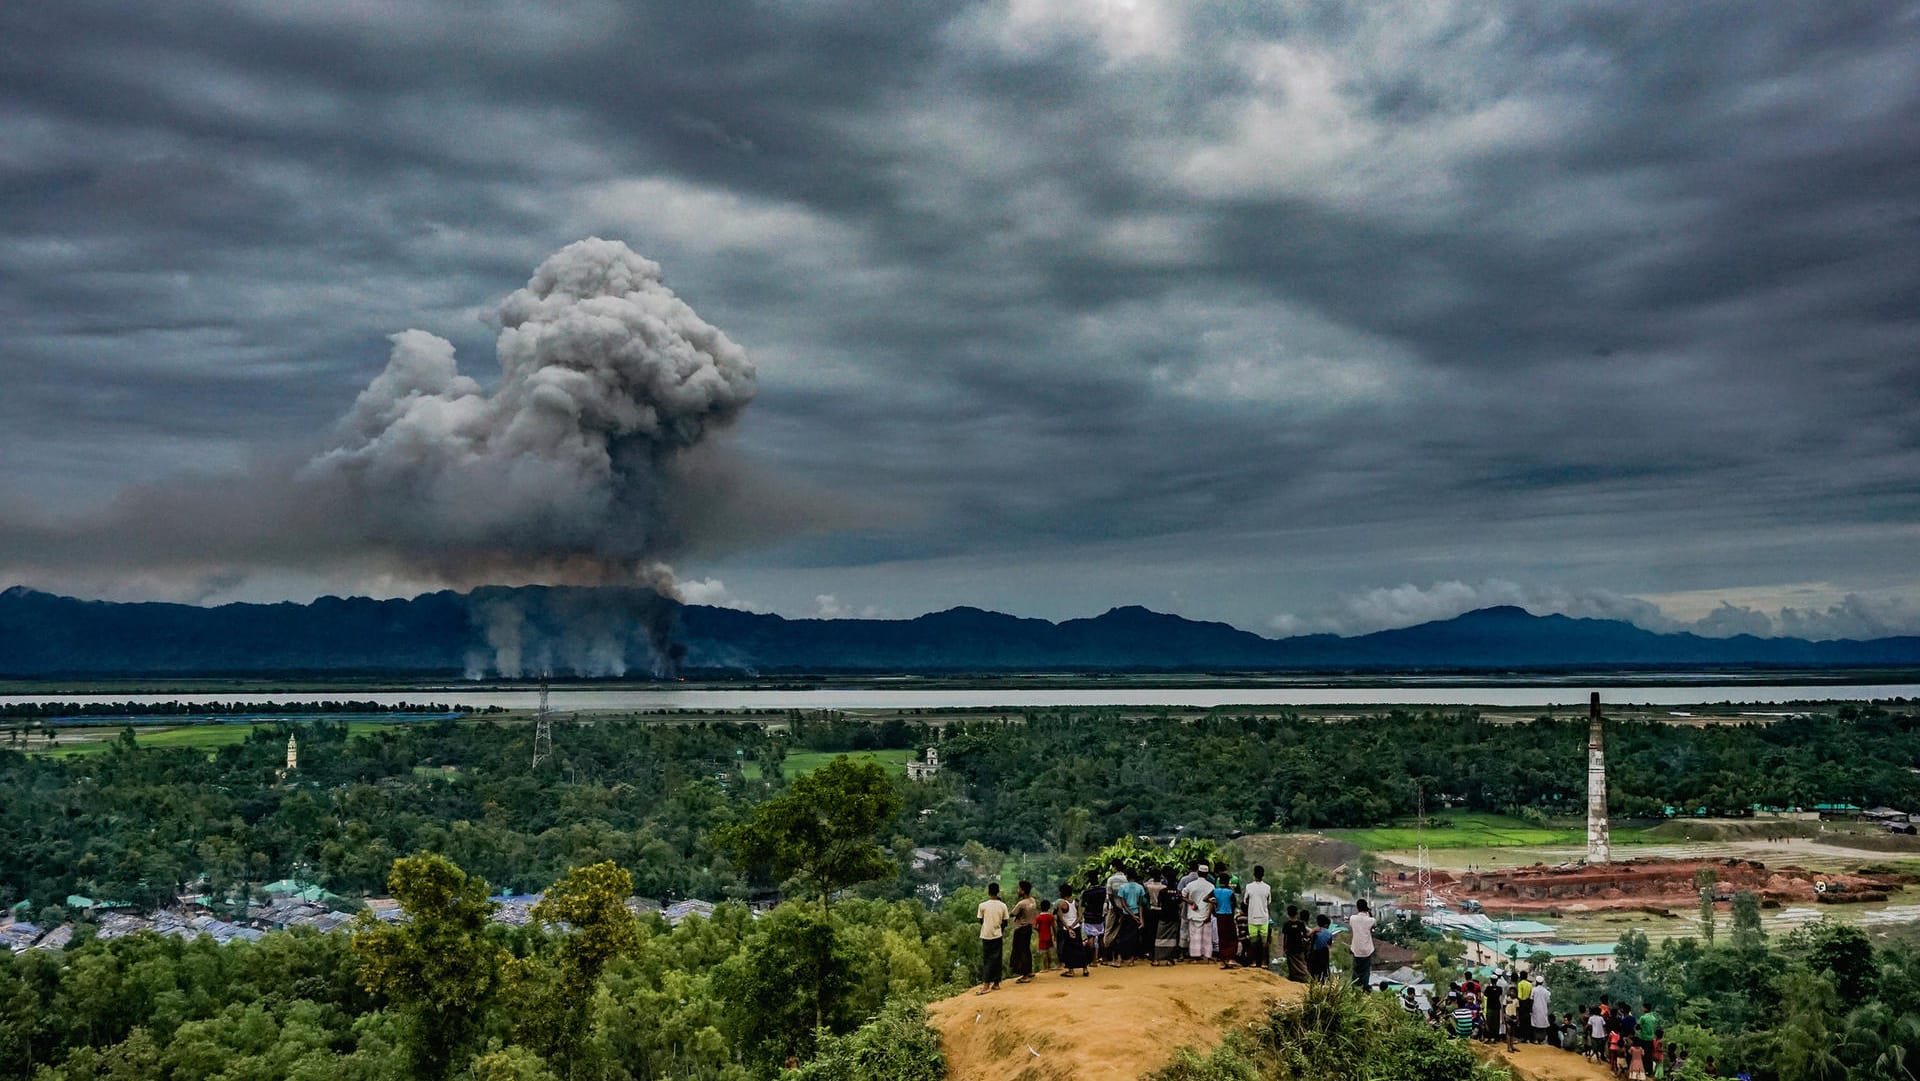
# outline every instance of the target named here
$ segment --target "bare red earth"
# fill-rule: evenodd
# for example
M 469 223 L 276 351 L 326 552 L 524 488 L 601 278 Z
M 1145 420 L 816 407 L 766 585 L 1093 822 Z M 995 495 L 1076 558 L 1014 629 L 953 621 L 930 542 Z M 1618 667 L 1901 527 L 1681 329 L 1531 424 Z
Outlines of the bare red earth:
M 1916 880 L 1905 874 L 1815 872 L 1791 866 L 1770 869 L 1758 861 L 1729 858 L 1714 860 L 1640 859 L 1596 865 L 1537 865 L 1509 870 L 1463 873 L 1441 893 L 1477 900 L 1488 910 L 1515 913 L 1562 909 L 1628 909 L 1697 904 L 1699 871 L 1709 867 L 1716 873 L 1715 894 L 1723 902 L 1739 891 L 1752 891 L 1768 906 L 1791 902 L 1852 903 L 1887 900 L 1889 892 Z

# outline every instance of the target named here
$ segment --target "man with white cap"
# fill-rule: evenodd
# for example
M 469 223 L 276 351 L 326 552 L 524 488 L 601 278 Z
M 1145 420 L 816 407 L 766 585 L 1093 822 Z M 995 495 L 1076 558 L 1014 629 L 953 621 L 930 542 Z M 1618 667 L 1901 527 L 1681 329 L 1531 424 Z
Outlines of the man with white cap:
M 1210 877 L 1210 868 L 1207 863 L 1197 864 L 1194 877 L 1180 890 L 1187 903 L 1186 916 L 1189 931 L 1188 954 L 1190 960 L 1206 961 L 1210 959 L 1213 951 L 1213 936 L 1215 886 Z

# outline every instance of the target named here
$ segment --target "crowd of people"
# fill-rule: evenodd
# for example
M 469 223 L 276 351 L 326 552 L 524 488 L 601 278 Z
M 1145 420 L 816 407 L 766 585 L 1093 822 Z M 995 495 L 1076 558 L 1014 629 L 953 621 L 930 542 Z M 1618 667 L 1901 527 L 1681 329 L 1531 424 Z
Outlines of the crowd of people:
M 1222 969 L 1279 967 L 1296 981 L 1332 980 L 1332 955 L 1336 933 L 1329 916 L 1288 905 L 1276 931 L 1272 891 L 1263 867 L 1255 866 L 1248 882 L 1200 863 L 1183 873 L 1172 867 L 1141 873 L 1115 866 L 1105 877 L 1091 873 L 1082 889 L 1062 882 L 1051 901 L 1036 896 L 1031 882 L 1019 881 L 1012 906 L 1003 901 L 998 883 L 988 885 L 988 898 L 977 907 L 982 955 L 980 995 L 999 989 L 1009 966 L 1017 984 L 1058 968 L 1062 977 L 1088 976 L 1093 966 L 1218 964 Z M 1410 986 L 1400 992 L 1406 1010 L 1463 1039 L 1475 1037 L 1515 1049 L 1519 1043 L 1543 1044 L 1582 1055 L 1630 1081 L 1672 1077 L 1688 1062 L 1686 1048 L 1667 1045 L 1661 1019 L 1648 1003 L 1636 1013 L 1626 1002 L 1586 1004 L 1575 1012 L 1556 1013 L 1551 988 L 1516 969 L 1508 969 L 1483 982 L 1467 974 L 1430 1001 Z M 1346 921 L 1348 972 L 1355 985 L 1370 989 L 1376 920 L 1363 898 Z M 1703 1064 L 1706 1076 L 1719 1076 L 1711 1058 Z M 1278 959 L 1271 952 L 1276 934 L 1281 943 Z
M 994 882 L 977 910 L 982 948 L 980 995 L 998 989 L 1009 966 L 1018 984 L 1059 967 L 1062 977 L 1086 976 L 1094 965 L 1218 964 L 1223 969 L 1274 967 L 1275 926 L 1272 889 L 1261 866 L 1254 867 L 1249 882 L 1199 862 L 1183 874 L 1176 868 L 1158 868 L 1144 874 L 1124 867 L 1113 867 L 1104 878 L 1096 871 L 1076 893 L 1073 883 L 1061 883 L 1050 902 L 1036 897 L 1031 882 L 1019 881 L 1011 908 Z M 1278 929 L 1286 973 L 1295 980 L 1330 979 L 1334 933 L 1329 916 L 1289 906 Z M 1374 920 L 1364 899 L 1348 922 L 1353 979 L 1364 987 L 1370 978 Z M 1002 951 L 1010 935 L 1011 950 Z
M 1410 1013 L 1424 1014 L 1430 1023 L 1464 1039 L 1475 1037 L 1515 1049 L 1519 1043 L 1545 1044 L 1604 1064 L 1618 1076 L 1634 1081 L 1675 1076 L 1689 1061 L 1685 1047 L 1667 1044 L 1661 1018 L 1648 1003 L 1637 1014 L 1627 1002 L 1584 1004 L 1578 1012 L 1555 1013 L 1552 991 L 1545 983 L 1515 970 L 1496 972 L 1487 983 L 1468 975 L 1449 985 L 1445 998 L 1426 1005 L 1412 987 L 1402 990 L 1402 1004 Z M 1717 1065 L 1710 1057 L 1702 1066 L 1706 1076 L 1718 1076 Z

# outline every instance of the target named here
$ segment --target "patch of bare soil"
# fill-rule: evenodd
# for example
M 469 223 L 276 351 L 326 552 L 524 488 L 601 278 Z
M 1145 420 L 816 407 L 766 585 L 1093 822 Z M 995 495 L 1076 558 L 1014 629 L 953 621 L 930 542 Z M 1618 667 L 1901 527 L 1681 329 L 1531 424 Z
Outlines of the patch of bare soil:
M 1511 1070 L 1516 1081 L 1614 1081 L 1615 1075 L 1602 1063 L 1591 1062 L 1578 1054 L 1541 1045 L 1521 1044 L 1511 1053 L 1503 1047 L 1475 1043 L 1475 1050 L 1494 1064 L 1504 1066 Z
M 1232 843 L 1246 858 L 1240 862 L 1248 868 L 1254 864 L 1264 864 L 1270 872 L 1290 858 L 1302 858 L 1318 869 L 1330 871 L 1343 866 L 1360 853 L 1360 846 L 1351 842 L 1338 840 L 1319 834 L 1288 834 L 1268 833 L 1243 836 Z
M 1183 1046 L 1205 1049 L 1217 1043 L 1228 1028 L 1254 1018 L 1273 1000 L 1294 1001 L 1304 996 L 1304 986 L 1256 970 L 1223 970 L 1209 963 L 1152 968 L 1141 962 L 1130 968 L 1095 968 L 1090 978 L 1063 978 L 1056 972 L 1040 974 L 1029 984 L 1004 983 L 1000 990 L 982 996 L 969 992 L 930 1005 L 930 1022 L 941 1033 L 950 1081 L 1131 1081 L 1170 1061 L 1175 1050 Z

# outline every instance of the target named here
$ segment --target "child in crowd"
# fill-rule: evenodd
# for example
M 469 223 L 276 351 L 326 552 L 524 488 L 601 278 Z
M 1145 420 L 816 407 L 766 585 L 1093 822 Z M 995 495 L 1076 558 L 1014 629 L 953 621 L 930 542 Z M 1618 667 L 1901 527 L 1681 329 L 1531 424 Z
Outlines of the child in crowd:
M 1330 980 L 1330 952 L 1334 934 L 1331 928 L 1331 921 L 1329 915 L 1321 914 L 1315 917 L 1316 927 L 1310 940 L 1307 962 L 1310 979 L 1320 982 Z
M 1628 1063 L 1628 1081 L 1647 1081 L 1645 1058 L 1645 1050 L 1639 1043 L 1633 1042 L 1627 1051 Z
M 1052 968 L 1055 954 L 1053 939 L 1054 917 L 1051 911 L 1044 910 L 1035 915 L 1035 959 L 1036 971 L 1045 972 Z

